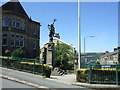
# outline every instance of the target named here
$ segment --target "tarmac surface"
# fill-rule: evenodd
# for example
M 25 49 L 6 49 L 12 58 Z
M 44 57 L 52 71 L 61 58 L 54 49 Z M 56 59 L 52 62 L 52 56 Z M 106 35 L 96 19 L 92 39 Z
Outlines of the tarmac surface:
M 83 87 L 69 84 L 62 82 L 57 81 L 59 80 L 55 81 L 52 77 L 52 80 L 48 78 L 42 77 L 44 76 L 36 75 L 29 73 L 18 71 L 5 68 L 0 68 L 2 71 L 2 76 L 0 77 L 11 80 L 25 84 L 28 84 L 37 88 L 83 88 Z M 87 89 L 89 90 L 88 87 Z
M 84 88 L 88 90 L 90 89 L 91 90 L 91 89 L 104 90 L 120 90 L 120 85 L 116 85 L 102 84 L 94 84 L 84 83 L 76 82 L 76 75 L 74 74 L 66 74 L 68 75 L 58 76 L 52 76 L 49 78 L 44 78 L 41 76 L 39 76 L 39 79 L 42 79 L 40 80 L 39 81 L 39 85 L 41 81 L 43 85 L 42 86 L 46 85 L 43 83 L 48 83 L 47 88 L 49 87 L 52 88 L 62 88 L 60 87 L 65 88 L 66 88 L 66 86 L 70 88 L 78 88 L 78 87 L 82 89 L 83 88 L 84 90 Z M 28 75 L 27 76 L 33 77 L 37 78 L 35 79 L 37 82 L 38 76 L 38 75 L 31 75 L 33 76 Z M 3 76 L 7 74 L 11 76 L 13 74 L 11 72 L 7 73 L 6 71 L 3 75 Z M 24 80 L 28 82 L 31 80 L 26 80 Z M 31 82 L 36 84 L 38 83 L 35 82 Z M 15 78 L 20 78 L 18 77 L 19 75 Z M 8 70 L 6 69 L 4 68 L 4 70 Z M 16 71 L 20 73 L 22 72 Z M 32 81 L 34 79 L 31 78 Z M 57 85 L 61 85 L 61 87 L 59 86 Z M 24 78 L 27 79 L 27 78 L 28 77 Z M 13 69 L 12 71 L 14 71 Z M 20 79 L 22 79 L 21 77 Z M 45 88 L 44 86 L 43 88 Z M 50 86 L 51 85 L 53 86 Z M 58 87 L 55 87 L 56 86 Z

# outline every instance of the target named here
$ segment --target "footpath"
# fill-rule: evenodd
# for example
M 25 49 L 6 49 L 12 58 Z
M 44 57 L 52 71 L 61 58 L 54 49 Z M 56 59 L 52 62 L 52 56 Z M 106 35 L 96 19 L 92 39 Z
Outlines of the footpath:
M 116 85 L 106 84 L 92 84 L 86 83 L 76 82 L 76 75 L 74 74 L 67 74 L 69 75 L 57 76 L 51 76 L 50 80 L 53 80 L 66 83 L 66 84 L 70 84 L 83 87 L 91 88 L 95 89 L 99 89 L 102 90 L 100 89 L 104 90 L 102 89 L 106 90 L 104 89 L 108 90 L 112 90 L 110 89 L 115 90 L 120 90 L 120 85 Z

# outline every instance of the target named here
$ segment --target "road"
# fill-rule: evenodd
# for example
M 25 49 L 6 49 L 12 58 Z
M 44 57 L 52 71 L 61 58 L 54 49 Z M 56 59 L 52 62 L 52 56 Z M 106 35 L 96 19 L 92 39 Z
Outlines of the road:
M 43 86 L 49 88 L 82 88 L 84 87 L 76 86 L 72 85 L 63 83 L 62 82 L 58 82 L 53 80 L 49 80 L 49 78 L 43 78 L 42 76 L 38 75 L 36 75 L 28 73 L 18 71 L 4 68 L 0 68 L 1 71 L 2 69 L 2 75 L 10 76 L 11 77 L 26 81 L 37 85 Z M 90 89 L 86 88 L 88 89 L 86 90 L 92 90 Z
M 24 84 L 13 81 L 7 79 L 3 79 L 2 77 L 2 88 L 35 88 L 27 85 L 24 85 Z

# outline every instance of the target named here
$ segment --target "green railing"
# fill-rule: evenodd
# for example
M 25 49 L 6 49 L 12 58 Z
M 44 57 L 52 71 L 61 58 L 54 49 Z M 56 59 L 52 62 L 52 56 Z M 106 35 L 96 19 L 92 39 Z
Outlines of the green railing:
M 120 65 L 117 64 L 113 65 L 95 65 L 91 64 L 93 65 L 89 65 L 89 83 L 104 83 L 109 84 L 107 83 L 111 84 L 109 83 L 119 85 L 120 83 Z
M 31 59 L 27 58 L 18 58 L 10 57 L 0 56 L 0 58 L 2 61 L 2 62 L 0 66 L 4 67 L 18 70 L 28 72 L 35 74 L 39 74 L 43 75 L 44 71 L 44 67 L 43 62 L 44 60 Z

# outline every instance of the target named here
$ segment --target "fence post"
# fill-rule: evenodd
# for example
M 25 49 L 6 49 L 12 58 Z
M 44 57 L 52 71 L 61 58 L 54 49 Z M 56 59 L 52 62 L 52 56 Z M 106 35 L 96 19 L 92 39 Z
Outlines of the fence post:
M 89 73 L 89 82 L 91 85 L 91 81 L 92 73 L 92 65 L 90 65 L 89 70 L 90 68 Z
M 34 61 L 33 72 L 35 75 L 35 63 L 36 59 L 34 59 Z
M 116 65 L 116 85 L 118 85 L 118 65 Z
M 44 76 L 44 65 L 42 60 L 42 76 Z

